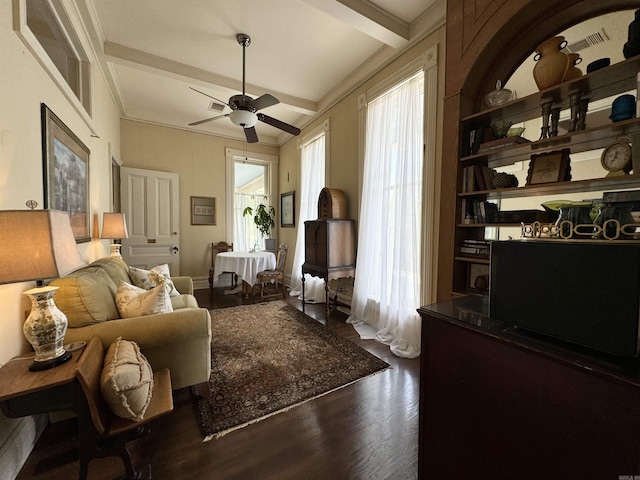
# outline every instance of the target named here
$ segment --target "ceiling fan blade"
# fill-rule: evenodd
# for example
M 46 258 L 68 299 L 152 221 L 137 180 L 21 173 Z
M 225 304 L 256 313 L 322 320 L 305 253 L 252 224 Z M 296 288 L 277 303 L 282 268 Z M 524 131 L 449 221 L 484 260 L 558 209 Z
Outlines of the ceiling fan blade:
M 286 123 L 261 113 L 257 115 L 259 120 L 272 126 L 282 130 L 293 135 L 299 135 L 301 131 L 298 128 Z
M 188 87 L 191 89 L 216 101 L 224 105 L 230 106 L 227 102 L 220 100 L 206 93 L 196 89 L 192 87 Z
M 257 132 L 256 131 L 254 127 L 248 127 L 250 128 L 245 128 L 243 129 L 248 143 L 254 143 L 258 142 Z
M 255 109 L 257 111 L 280 103 L 278 99 L 269 94 L 265 94 L 253 100 L 252 99 L 251 104 Z
M 206 119 L 198 121 L 191 123 L 189 123 L 189 126 L 194 126 L 209 122 L 223 117 L 227 117 L 230 115 L 228 114 L 222 114 L 224 115 L 220 115 Z

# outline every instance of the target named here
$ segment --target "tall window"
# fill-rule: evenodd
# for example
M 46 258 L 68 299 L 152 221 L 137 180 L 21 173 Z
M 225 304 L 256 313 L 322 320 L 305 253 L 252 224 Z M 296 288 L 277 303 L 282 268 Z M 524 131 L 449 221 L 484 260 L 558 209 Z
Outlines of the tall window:
M 295 296 L 301 295 L 301 268 L 304 261 L 305 249 L 305 236 L 304 221 L 317 219 L 317 203 L 320 192 L 326 185 L 325 179 L 326 155 L 325 147 L 326 139 L 326 129 L 316 135 L 312 135 L 302 143 L 301 152 L 301 158 L 300 211 L 298 220 L 297 239 L 291 278 L 291 290 L 290 295 Z M 325 292 L 323 280 L 306 274 L 305 279 L 305 302 L 320 303 L 325 301 Z
M 234 169 L 235 188 L 234 193 L 234 249 L 238 251 L 248 251 L 257 248 L 261 250 L 264 249 L 263 239 L 256 226 L 252 215 L 243 216 L 244 209 L 250 206 L 254 212 L 256 206 L 262 203 L 268 206 L 271 204 L 268 194 L 268 171 L 266 165 L 244 160 L 235 160 Z
M 412 358 L 420 354 L 420 322 L 416 310 L 419 306 L 421 287 L 421 254 L 423 186 L 423 146 L 424 74 L 420 72 L 371 101 L 367 104 L 365 151 L 358 245 L 358 255 L 350 322 L 356 323 L 365 321 L 377 330 L 377 339 L 389 345 L 395 355 Z

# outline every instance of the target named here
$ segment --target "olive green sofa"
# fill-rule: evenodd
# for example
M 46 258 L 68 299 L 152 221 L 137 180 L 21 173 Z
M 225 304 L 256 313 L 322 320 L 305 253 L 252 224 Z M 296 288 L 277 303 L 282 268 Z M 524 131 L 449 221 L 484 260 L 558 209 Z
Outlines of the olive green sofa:
M 59 309 L 65 313 L 69 323 L 64 344 L 81 341 L 87 341 L 96 334 L 106 348 L 119 337 L 136 342 L 154 370 L 165 368 L 170 369 L 173 390 L 209 381 L 211 366 L 211 322 L 209 310 L 199 307 L 196 299 L 193 295 L 193 283 L 190 277 L 171 277 L 176 289 L 181 294 L 170 298 L 174 311 L 121 319 L 116 305 L 115 296 L 120 280 L 131 284 L 128 266 L 120 257 L 104 257 L 64 277 L 51 281 L 49 285 L 58 286 L 54 299 Z

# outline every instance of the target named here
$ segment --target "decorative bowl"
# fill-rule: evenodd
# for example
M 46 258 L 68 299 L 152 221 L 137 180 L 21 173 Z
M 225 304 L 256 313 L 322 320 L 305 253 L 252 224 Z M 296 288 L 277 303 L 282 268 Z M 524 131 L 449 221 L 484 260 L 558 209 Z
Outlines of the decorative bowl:
M 493 135 L 496 139 L 502 138 L 506 136 L 508 132 L 512 125 L 512 121 L 503 120 L 498 121 L 490 123 L 490 128 Z
M 591 73 L 592 72 L 609 66 L 610 64 L 610 58 L 606 57 L 605 58 L 601 58 L 592 62 L 588 64 L 586 69 L 587 73 Z
M 501 83 L 499 80 L 496 84 L 496 89 L 488 93 L 484 98 L 485 103 L 490 107 L 496 107 L 512 100 L 513 98 L 513 92 L 510 90 L 501 88 Z
M 514 137 L 521 136 L 525 129 L 525 127 L 511 127 L 507 132 L 506 136 L 509 137 Z

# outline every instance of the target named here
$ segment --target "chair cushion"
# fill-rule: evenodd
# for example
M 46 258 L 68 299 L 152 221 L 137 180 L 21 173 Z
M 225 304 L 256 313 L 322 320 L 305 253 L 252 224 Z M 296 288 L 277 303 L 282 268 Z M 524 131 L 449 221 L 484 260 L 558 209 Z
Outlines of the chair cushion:
M 282 272 L 277 270 L 264 270 L 266 271 L 259 272 L 257 275 L 258 277 L 265 276 L 269 277 L 280 276 L 282 275 Z
M 150 403 L 153 389 L 153 373 L 151 367 L 135 342 L 124 340 L 120 337 L 111 344 L 105 357 L 100 382 L 101 394 L 114 414 L 120 417 L 135 421 L 142 420 L 145 412 Z
M 150 290 L 146 290 L 123 281 L 121 281 L 115 296 L 118 310 L 122 318 L 127 318 L 148 315 L 163 313 L 172 312 L 173 308 L 168 288 L 164 283 Z
M 171 280 L 169 268 L 167 264 L 163 264 L 152 268 L 151 270 L 146 270 L 130 266 L 129 269 L 129 275 L 132 281 L 135 286 L 149 290 L 159 285 L 164 282 L 169 286 L 170 296 L 178 296 L 180 294 Z

